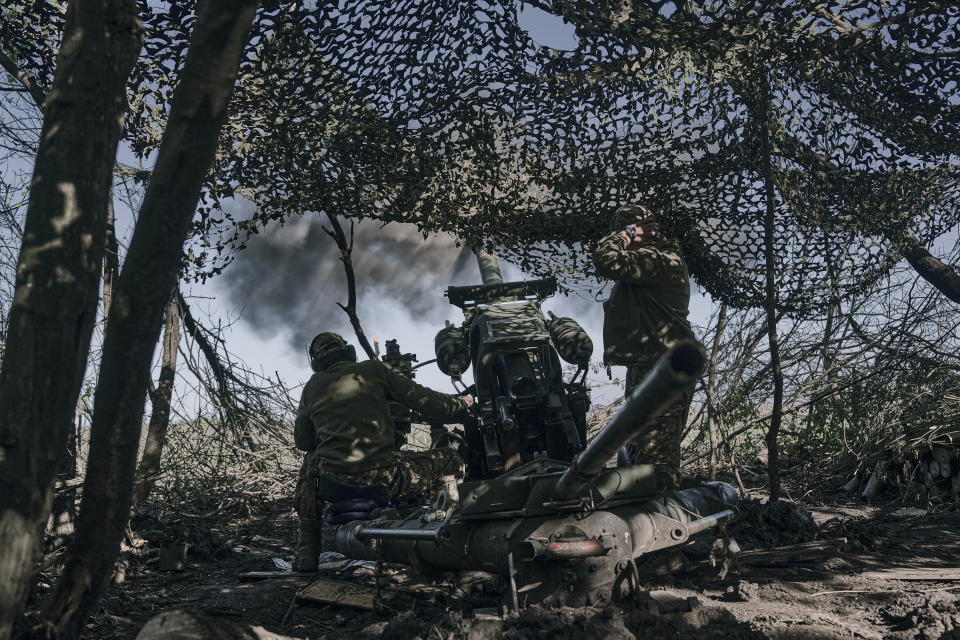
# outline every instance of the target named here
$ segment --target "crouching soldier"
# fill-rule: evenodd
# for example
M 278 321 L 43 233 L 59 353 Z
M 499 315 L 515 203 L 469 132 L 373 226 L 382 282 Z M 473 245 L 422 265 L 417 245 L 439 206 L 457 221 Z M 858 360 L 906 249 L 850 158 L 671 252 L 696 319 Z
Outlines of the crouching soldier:
M 440 393 L 422 386 L 378 359 L 357 362 L 355 349 L 336 333 L 326 332 L 315 336 L 308 349 L 313 375 L 304 387 L 294 429 L 295 443 L 298 449 L 309 452 L 304 462 L 297 488 L 296 503 L 299 518 L 298 547 L 294 567 L 296 571 L 316 571 L 321 546 L 320 519 L 315 482 L 320 475 L 348 485 L 386 485 L 390 498 L 442 490 L 443 476 L 463 476 L 463 462 L 455 449 L 437 449 L 401 455 L 395 448 L 395 428 L 390 416 L 389 401 L 396 401 L 430 420 L 449 421 L 463 415 L 473 404 L 473 398 Z

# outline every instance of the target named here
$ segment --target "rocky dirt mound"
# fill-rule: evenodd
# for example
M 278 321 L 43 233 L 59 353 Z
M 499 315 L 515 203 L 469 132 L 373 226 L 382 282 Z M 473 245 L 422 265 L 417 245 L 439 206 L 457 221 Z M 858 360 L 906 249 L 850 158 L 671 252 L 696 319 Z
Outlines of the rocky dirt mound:
M 212 561 L 225 558 L 231 555 L 231 547 L 208 529 L 196 525 L 168 523 L 149 515 L 138 514 L 131 518 L 130 527 L 133 534 L 146 542 L 150 548 L 157 549 L 164 544 L 177 543 L 184 543 L 188 544 L 187 553 L 191 559 L 199 561 Z
M 883 527 L 878 525 L 860 521 L 850 518 L 833 518 L 821 524 L 819 537 L 822 539 L 847 537 L 846 551 L 853 553 L 871 552 L 894 546 L 891 542 Z
M 603 608 L 561 608 L 555 609 L 533 606 L 516 615 L 509 616 L 504 619 L 479 619 L 468 618 L 457 612 L 449 612 L 425 625 L 424 617 L 408 611 L 388 622 L 371 625 L 364 630 L 364 635 L 369 638 L 380 637 L 386 640 L 404 640 L 431 637 L 461 640 L 571 640 L 583 638 L 594 640 L 615 640 L 653 637 L 667 639 L 696 637 L 708 640 L 714 638 L 753 640 L 767 637 L 744 623 L 740 623 L 726 610 L 714 607 L 703 607 L 684 614 L 654 615 L 636 608 L 623 610 L 614 606 Z
M 780 546 L 812 541 L 819 537 L 819 530 L 810 512 L 804 508 L 792 502 L 781 500 L 766 502 L 755 499 L 741 500 L 739 505 L 740 515 L 737 521 L 730 526 L 730 535 L 736 539 L 741 548 L 745 550 Z
M 888 637 L 892 640 L 960 640 L 960 595 L 946 591 L 927 594 L 908 594 L 899 598 L 892 604 L 880 609 L 881 618 L 891 627 Z

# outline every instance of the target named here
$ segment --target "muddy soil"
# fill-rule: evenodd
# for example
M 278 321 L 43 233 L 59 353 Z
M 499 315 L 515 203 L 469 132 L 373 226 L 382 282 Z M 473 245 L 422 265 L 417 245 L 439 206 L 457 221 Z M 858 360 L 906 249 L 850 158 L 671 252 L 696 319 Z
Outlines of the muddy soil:
M 650 578 L 645 586 L 661 596 L 692 600 L 692 611 L 655 615 L 643 598 L 604 607 L 548 609 L 533 606 L 518 615 L 496 616 L 502 590 L 500 580 L 474 576 L 453 576 L 431 582 L 398 568 L 389 581 L 404 593 L 379 612 L 299 601 L 295 595 L 312 580 L 294 577 L 245 582 L 237 578 L 243 572 L 279 570 L 274 559 L 291 560 L 295 536 L 295 519 L 288 504 L 264 505 L 259 518 L 225 522 L 164 523 L 145 516 L 134 518 L 124 548 L 121 569 L 87 628 L 86 639 L 133 638 L 148 619 L 163 610 L 180 608 L 225 621 L 259 626 L 287 637 L 362 640 L 369 638 L 501 640 L 535 638 L 589 638 L 593 640 L 620 638 L 829 638 L 960 639 L 960 523 L 954 514 L 937 515 L 896 504 L 869 506 L 839 498 L 815 504 L 766 503 L 761 499 L 743 501 L 743 517 L 729 532 L 745 550 L 846 536 L 847 550 L 830 560 L 771 567 L 734 568 L 722 578 L 702 554 L 690 549 L 690 567 L 682 573 Z M 190 546 L 184 571 L 159 571 L 157 557 L 160 544 L 186 541 Z M 49 579 L 42 580 L 30 602 L 34 613 L 50 594 Z M 372 586 L 372 572 L 364 569 L 345 579 Z M 922 576 L 904 573 L 907 569 L 948 570 L 952 572 Z

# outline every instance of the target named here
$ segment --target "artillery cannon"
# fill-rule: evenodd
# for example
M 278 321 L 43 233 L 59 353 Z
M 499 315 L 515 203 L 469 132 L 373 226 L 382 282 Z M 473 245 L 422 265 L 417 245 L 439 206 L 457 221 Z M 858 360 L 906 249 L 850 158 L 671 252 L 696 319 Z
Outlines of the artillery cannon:
M 649 464 L 606 468 L 621 447 L 637 436 L 697 379 L 705 365 L 704 350 L 694 342 L 681 342 L 665 353 L 611 421 L 587 444 L 585 416 L 590 397 L 583 380 L 593 347 L 585 333 L 571 318 L 544 318 L 539 303 L 557 290 L 554 279 L 504 283 L 495 257 L 483 251 L 476 252 L 484 284 L 447 289 L 448 299 L 465 312 L 464 327 L 448 326 L 437 334 L 435 345 L 439 369 L 456 379 L 473 365 L 478 420 L 465 426 L 467 479 L 457 487 L 458 500 L 440 501 L 404 518 L 387 508 L 376 520 L 347 522 L 336 531 L 336 548 L 347 557 L 407 564 L 424 574 L 455 570 L 485 570 L 502 575 L 509 585 L 512 608 L 537 603 L 578 606 L 616 597 L 637 586 L 637 559 L 654 551 L 684 545 L 691 536 L 736 517 L 738 497 L 732 486 L 718 481 L 676 492 L 670 475 Z M 579 367 L 569 382 L 563 383 L 560 356 Z
M 424 573 L 452 570 L 482 569 L 503 575 L 509 583 L 511 604 L 515 609 L 531 603 L 580 606 L 623 595 L 630 585 L 629 575 L 636 575 L 636 559 L 657 550 L 684 545 L 691 536 L 736 517 L 738 497 L 727 483 L 713 482 L 681 491 L 671 491 L 669 476 L 659 473 L 652 464 L 607 469 L 604 464 L 628 441 L 636 436 L 703 370 L 703 350 L 694 343 L 680 343 L 664 355 L 615 416 L 571 463 L 539 456 L 495 478 L 467 481 L 458 486 L 460 505 L 422 510 L 421 517 L 347 523 L 337 531 L 337 550 L 349 557 L 407 564 Z

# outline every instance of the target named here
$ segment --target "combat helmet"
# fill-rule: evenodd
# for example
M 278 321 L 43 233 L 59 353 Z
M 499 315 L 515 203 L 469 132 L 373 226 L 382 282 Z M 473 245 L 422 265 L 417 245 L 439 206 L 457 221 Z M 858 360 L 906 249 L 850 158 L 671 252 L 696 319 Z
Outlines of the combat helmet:
M 658 218 L 649 209 L 642 205 L 634 203 L 625 205 L 617 208 L 610 218 L 610 230 L 619 230 L 640 220 Z
M 349 344 L 339 334 L 332 332 L 323 332 L 314 337 L 307 349 L 308 356 L 311 368 L 316 372 L 323 370 L 337 362 L 344 361 L 356 361 L 356 348 Z

